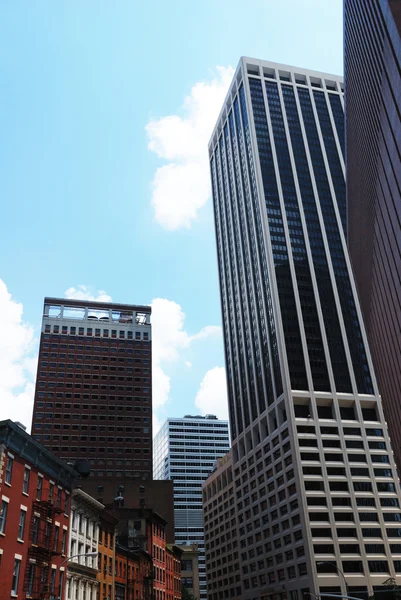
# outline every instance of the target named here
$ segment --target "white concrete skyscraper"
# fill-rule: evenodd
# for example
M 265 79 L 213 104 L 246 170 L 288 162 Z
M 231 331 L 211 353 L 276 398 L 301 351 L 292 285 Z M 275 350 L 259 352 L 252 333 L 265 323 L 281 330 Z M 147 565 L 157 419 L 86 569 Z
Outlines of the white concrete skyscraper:
M 224 582 L 219 573 L 224 555 L 221 538 L 216 542 L 213 515 L 207 515 L 205 530 L 209 600 L 231 599 L 310 598 L 307 594 L 346 593 L 345 579 L 351 595 L 367 597 L 390 576 L 401 582 L 401 534 L 400 489 L 346 247 L 346 203 L 345 199 L 343 85 L 340 77 L 248 58 L 241 59 L 209 145 L 225 346 L 238 543 L 238 561 Z M 206 484 L 204 494 L 209 500 L 214 488 Z
M 154 438 L 154 479 L 162 480 L 171 479 L 174 483 L 174 504 L 175 538 L 175 544 L 198 543 L 199 553 L 199 572 L 200 600 L 207 598 L 204 547 L 204 532 L 202 508 L 202 485 L 215 466 L 217 459 L 227 453 L 230 448 L 228 422 L 224 420 L 219 420 L 215 415 L 197 416 L 188 415 L 183 418 L 168 418 Z

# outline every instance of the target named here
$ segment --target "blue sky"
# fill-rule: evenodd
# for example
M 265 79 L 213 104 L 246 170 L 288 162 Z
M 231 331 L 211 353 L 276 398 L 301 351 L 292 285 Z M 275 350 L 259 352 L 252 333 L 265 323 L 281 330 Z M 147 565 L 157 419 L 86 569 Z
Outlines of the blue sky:
M 200 2 L 152 0 L 83 1 L 23 0 L 0 3 L 0 194 L 1 204 L 0 235 L 0 328 L 0 418 L 21 418 L 28 426 L 43 297 L 71 295 L 97 298 L 100 290 L 117 302 L 155 303 L 155 398 L 158 419 L 214 409 L 223 417 L 225 413 L 223 355 L 212 208 L 208 198 L 207 141 L 211 124 L 219 110 L 231 73 L 241 54 L 333 73 L 342 73 L 342 0 L 204 0 Z

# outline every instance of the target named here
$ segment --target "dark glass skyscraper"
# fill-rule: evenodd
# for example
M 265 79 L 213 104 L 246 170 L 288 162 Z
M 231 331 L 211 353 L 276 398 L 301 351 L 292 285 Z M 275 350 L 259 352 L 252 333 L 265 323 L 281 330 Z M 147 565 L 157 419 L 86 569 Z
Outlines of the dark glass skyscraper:
M 398 481 L 347 252 L 345 236 L 346 222 L 343 95 L 340 77 L 242 57 L 209 145 L 225 345 L 239 547 L 238 566 L 242 589 L 240 599 L 288 596 L 293 600 L 311 593 L 347 592 L 340 572 L 344 571 L 351 594 L 358 591 L 367 598 L 383 580 L 383 573 L 401 580 L 401 553 L 396 541 L 401 534 Z M 206 546 L 208 570 L 212 573 L 221 549 Z M 211 581 L 209 600 L 222 597 Z
M 401 78 L 401 2 L 388 0 L 345 0 L 345 60 L 348 221 L 348 244 L 377 375 L 385 412 L 388 421 L 397 463 L 401 467 L 401 235 L 401 114 L 400 110 Z

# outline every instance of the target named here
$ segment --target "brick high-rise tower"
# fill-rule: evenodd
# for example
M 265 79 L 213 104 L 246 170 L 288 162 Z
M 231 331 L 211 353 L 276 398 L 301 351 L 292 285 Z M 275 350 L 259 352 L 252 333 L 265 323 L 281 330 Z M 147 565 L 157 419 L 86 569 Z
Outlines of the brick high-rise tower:
M 81 459 L 89 460 L 92 475 L 98 479 L 152 479 L 152 423 L 151 340 L 150 307 L 52 298 L 45 298 L 38 367 L 32 430 L 33 437 L 57 456 L 71 462 Z
M 401 2 L 392 0 L 344 0 L 344 63 L 346 90 L 345 96 L 348 233 L 348 245 L 366 328 L 397 464 L 401 468 L 401 271 L 401 129 L 400 97 L 401 91 Z

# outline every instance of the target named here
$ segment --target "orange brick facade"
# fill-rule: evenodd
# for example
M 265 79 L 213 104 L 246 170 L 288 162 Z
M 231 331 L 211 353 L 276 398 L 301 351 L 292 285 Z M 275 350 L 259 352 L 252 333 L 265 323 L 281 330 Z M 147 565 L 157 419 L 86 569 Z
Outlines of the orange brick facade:
M 152 579 L 152 560 L 149 554 L 141 550 L 133 550 L 120 546 L 118 543 L 116 547 L 115 570 L 115 589 L 116 591 L 115 600 L 153 600 Z
M 182 551 L 175 546 L 167 546 L 166 551 L 166 600 L 181 600 L 181 559 Z
M 115 532 L 118 521 L 116 518 L 104 511 L 101 516 L 100 522 L 98 547 L 99 551 L 98 562 L 98 568 L 99 570 L 97 578 L 99 582 L 99 596 L 98 600 L 112 600 L 113 598 L 115 563 Z

